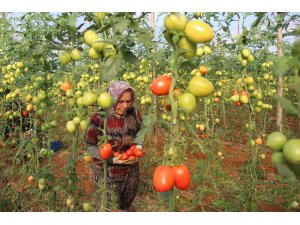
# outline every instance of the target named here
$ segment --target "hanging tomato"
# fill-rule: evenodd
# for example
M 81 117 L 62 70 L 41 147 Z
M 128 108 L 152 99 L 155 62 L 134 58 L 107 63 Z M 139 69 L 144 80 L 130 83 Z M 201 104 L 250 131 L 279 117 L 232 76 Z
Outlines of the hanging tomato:
M 172 78 L 170 76 L 166 75 L 161 75 L 161 76 L 154 80 L 151 84 L 151 92 L 154 94 L 159 96 L 166 95 L 169 93 L 169 89 L 171 85 L 172 81 Z

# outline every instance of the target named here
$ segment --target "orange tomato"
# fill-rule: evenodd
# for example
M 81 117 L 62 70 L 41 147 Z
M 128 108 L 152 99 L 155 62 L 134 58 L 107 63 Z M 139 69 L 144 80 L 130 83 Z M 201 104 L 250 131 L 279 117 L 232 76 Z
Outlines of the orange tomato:
M 69 82 L 65 82 L 61 84 L 60 89 L 64 91 L 65 92 L 73 87 L 72 86 Z
M 240 92 L 240 95 L 247 95 L 245 96 L 249 97 L 249 92 L 248 92 L 244 90 Z
M 200 75 L 205 75 L 208 71 L 207 67 L 203 66 L 202 65 L 199 69 L 199 72 L 202 74 Z
M 242 102 L 241 101 L 237 101 L 236 104 L 237 106 L 241 106 L 242 104 Z
M 262 143 L 263 143 L 261 138 L 260 137 L 256 139 L 255 142 L 257 145 L 262 145 Z
M 213 99 L 214 104 L 215 103 L 216 103 L 220 102 L 220 98 L 216 97 Z

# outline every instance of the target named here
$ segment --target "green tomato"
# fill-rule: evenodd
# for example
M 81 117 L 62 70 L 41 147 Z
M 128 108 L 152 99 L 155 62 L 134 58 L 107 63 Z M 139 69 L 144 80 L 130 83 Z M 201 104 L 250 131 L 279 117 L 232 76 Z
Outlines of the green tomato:
M 179 98 L 179 105 L 186 113 L 190 113 L 195 110 L 196 106 L 196 99 L 194 95 L 190 93 L 186 93 L 182 94 Z
M 76 126 L 73 121 L 68 121 L 66 126 L 67 130 L 71 133 L 75 132 L 76 128 Z
M 271 157 L 272 163 L 276 165 L 277 164 L 284 164 L 286 161 L 284 156 L 282 152 L 280 151 L 276 152 L 273 152 Z
M 280 151 L 283 147 L 287 141 L 287 139 L 285 135 L 283 133 L 279 132 L 272 132 L 267 138 L 266 146 L 268 146 L 273 152 L 276 151 Z
M 97 99 L 97 102 L 99 106 L 103 109 L 107 109 L 111 107 L 113 103 L 113 100 L 110 94 L 106 92 L 102 92 L 104 93 L 101 93 Z
M 192 94 L 197 97 L 203 97 L 211 95 L 214 91 L 214 87 L 212 83 L 207 79 L 201 76 L 195 76 L 190 80 L 189 84 L 188 89 L 191 93 Z
M 300 165 L 300 139 L 290 139 L 289 141 L 284 144 L 283 149 L 283 154 L 287 161 L 292 164 L 295 165 Z
M 80 123 L 80 127 L 83 131 L 87 130 L 88 126 L 88 121 L 84 120 L 83 119 Z

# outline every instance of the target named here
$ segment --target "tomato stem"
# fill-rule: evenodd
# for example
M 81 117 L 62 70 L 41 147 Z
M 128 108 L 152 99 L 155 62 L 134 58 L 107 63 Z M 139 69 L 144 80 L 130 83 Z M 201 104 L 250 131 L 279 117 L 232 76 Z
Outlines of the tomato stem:
M 174 204 L 174 188 L 173 186 L 169 192 L 169 205 L 167 206 L 169 206 L 168 210 L 169 212 L 173 212 L 174 210 L 175 205 Z
M 107 207 L 107 193 L 108 189 L 107 184 L 108 183 L 107 178 L 107 161 L 105 160 L 103 160 L 103 171 L 104 175 L 103 180 L 104 178 L 104 186 L 102 194 L 101 205 L 100 211 L 105 211 Z M 103 119 L 104 124 L 103 129 L 104 144 L 108 142 L 108 138 L 106 133 L 107 125 L 108 116 L 108 112 L 105 111 L 105 115 Z

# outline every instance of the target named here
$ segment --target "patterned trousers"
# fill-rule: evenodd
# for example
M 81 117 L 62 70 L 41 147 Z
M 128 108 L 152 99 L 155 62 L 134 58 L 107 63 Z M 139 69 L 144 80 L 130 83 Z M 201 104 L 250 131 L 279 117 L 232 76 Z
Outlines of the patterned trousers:
M 109 189 L 108 196 L 108 205 L 112 205 L 110 201 L 112 201 L 114 195 L 115 200 L 120 210 L 128 210 L 137 194 L 139 182 L 139 167 L 138 163 L 136 163 L 132 165 L 108 165 L 107 171 L 108 191 Z M 102 161 L 98 160 L 94 160 L 93 165 L 94 182 L 95 188 L 98 186 L 100 181 L 103 181 L 103 165 Z

